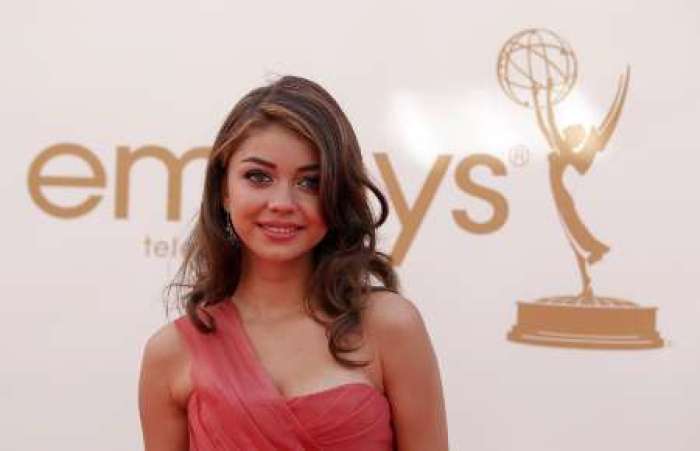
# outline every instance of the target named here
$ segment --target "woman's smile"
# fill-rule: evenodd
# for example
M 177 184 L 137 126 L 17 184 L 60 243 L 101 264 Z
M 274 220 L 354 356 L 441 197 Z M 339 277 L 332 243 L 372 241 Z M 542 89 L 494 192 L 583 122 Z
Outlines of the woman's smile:
M 304 227 L 295 224 L 278 222 L 266 222 L 264 223 L 258 223 L 258 225 L 269 239 L 276 242 L 284 242 L 293 240 Z

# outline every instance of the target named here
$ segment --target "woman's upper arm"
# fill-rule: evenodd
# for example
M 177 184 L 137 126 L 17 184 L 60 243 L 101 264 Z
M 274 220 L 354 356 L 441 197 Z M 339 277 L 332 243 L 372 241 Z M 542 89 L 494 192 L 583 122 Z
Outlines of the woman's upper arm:
M 428 333 L 419 311 L 411 302 L 394 293 L 382 292 L 373 295 L 368 311 L 368 326 L 379 350 L 384 387 L 392 407 L 392 417 L 399 451 L 420 450 L 448 450 L 448 438 L 444 400 L 438 364 Z
M 162 328 L 149 338 L 144 349 L 141 367 L 138 396 L 139 400 L 139 408 L 145 451 L 186 451 L 188 447 L 188 432 L 186 411 L 182 402 L 173 391 L 178 379 L 182 379 L 183 371 L 187 363 L 182 343 L 174 324 L 170 323 Z

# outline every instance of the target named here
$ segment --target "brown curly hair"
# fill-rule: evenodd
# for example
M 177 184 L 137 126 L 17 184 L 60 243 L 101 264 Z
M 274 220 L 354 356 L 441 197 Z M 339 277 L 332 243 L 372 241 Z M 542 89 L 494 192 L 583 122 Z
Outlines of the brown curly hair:
M 306 310 L 313 319 L 326 327 L 329 349 L 335 360 L 347 367 L 365 366 L 368 362 L 357 362 L 342 356 L 360 347 L 351 345 L 348 337 L 361 329 L 361 315 L 370 292 L 377 290 L 399 291 L 398 280 L 389 257 L 376 249 L 376 230 L 388 217 L 388 204 L 385 197 L 367 176 L 358 142 L 352 127 L 339 105 L 327 91 L 310 80 L 294 76 L 285 76 L 271 84 L 252 90 L 237 103 L 224 122 L 217 136 L 208 160 L 201 206 L 196 224 L 186 243 L 185 258 L 173 282 L 168 286 L 167 291 L 176 290 L 179 309 L 184 309 L 195 326 L 203 333 L 210 333 L 216 330 L 214 319 L 202 307 L 226 301 L 234 293 L 240 279 L 242 255 L 240 246 L 232 246 L 227 239 L 226 228 L 227 216 L 223 206 L 222 189 L 230 159 L 237 147 L 254 129 L 271 124 L 278 124 L 288 128 L 309 141 L 320 153 L 320 198 L 322 213 L 329 230 L 313 251 L 314 268 L 304 302 Z M 380 211 L 376 221 L 368 199 L 368 190 L 377 198 Z M 315 300 L 328 320 L 323 320 L 311 306 L 311 299 Z

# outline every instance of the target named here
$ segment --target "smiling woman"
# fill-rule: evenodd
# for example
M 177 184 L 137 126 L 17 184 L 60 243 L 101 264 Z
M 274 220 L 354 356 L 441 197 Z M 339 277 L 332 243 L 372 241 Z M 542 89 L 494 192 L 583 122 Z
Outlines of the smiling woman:
M 144 351 L 139 388 L 139 403 L 146 450 L 428 450 L 448 449 L 445 410 L 438 366 L 427 331 L 417 308 L 398 294 L 398 280 L 388 257 L 376 249 L 376 231 L 388 215 L 387 201 L 367 177 L 354 131 L 336 101 L 318 84 L 299 77 L 284 77 L 270 85 L 253 90 L 237 103 L 220 130 L 209 158 L 199 219 L 188 242 L 185 260 L 172 287 L 187 314 L 163 326 L 148 341 Z M 376 219 L 369 205 L 368 192 L 377 198 L 380 210 Z

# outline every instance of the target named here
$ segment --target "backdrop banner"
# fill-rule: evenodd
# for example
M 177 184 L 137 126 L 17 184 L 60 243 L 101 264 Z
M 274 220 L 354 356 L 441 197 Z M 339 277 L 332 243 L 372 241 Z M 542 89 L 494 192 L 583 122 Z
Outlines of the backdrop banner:
M 2 199 L 4 207 L 1 320 L 3 445 L 4 450 L 121 451 L 142 448 L 137 403 L 138 368 L 147 337 L 178 314 L 164 315 L 163 290 L 177 270 L 200 201 L 206 159 L 219 126 L 235 102 L 249 90 L 287 73 L 318 81 L 336 97 L 355 127 L 370 174 L 390 199 L 391 217 L 380 230 L 381 248 L 393 256 L 405 294 L 422 312 L 437 352 L 444 384 L 451 449 L 487 451 L 695 451 L 700 449 L 700 300 L 698 296 L 700 241 L 700 152 L 697 129 L 700 116 L 700 5 L 688 1 L 488 2 L 345 2 L 107 2 L 38 0 L 5 5 L 1 17 L 0 109 L 3 127 Z

